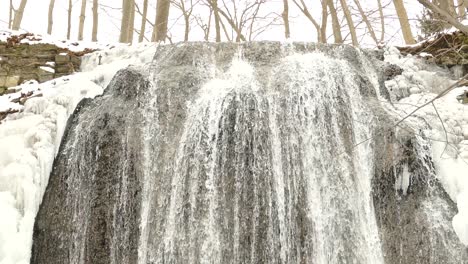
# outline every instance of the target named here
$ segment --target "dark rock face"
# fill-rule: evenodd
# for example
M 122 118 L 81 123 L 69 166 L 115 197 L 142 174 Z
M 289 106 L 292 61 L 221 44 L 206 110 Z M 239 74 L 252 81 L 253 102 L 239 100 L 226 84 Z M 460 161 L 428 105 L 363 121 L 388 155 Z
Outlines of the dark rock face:
M 218 44 L 194 43 L 159 47 L 147 71 L 132 68 L 119 72 L 102 97 L 82 102 L 70 120 L 35 224 L 32 263 L 380 263 L 461 263 L 468 259 L 453 232 L 447 229 L 455 209 L 437 184 L 430 188 L 425 185 L 432 178 L 421 171 L 423 154 L 414 152 L 405 153 L 411 160 L 401 161 L 394 171 L 384 162 L 399 156 L 390 150 L 397 140 L 390 136 L 386 142 L 378 138 L 359 145 L 386 124 L 384 110 L 379 106 L 377 96 L 384 96 L 384 64 L 351 47 L 304 44 L 284 45 L 273 42 L 239 44 L 227 43 Z M 396 178 L 401 177 L 403 163 L 407 164 L 413 180 L 405 196 L 395 189 Z M 438 210 L 443 216 L 434 215 L 432 210 Z
M 373 197 L 376 217 L 380 232 L 383 249 L 385 256 L 385 263 L 413 263 L 417 264 L 430 263 L 466 263 L 468 259 L 468 249 L 461 244 L 452 227 L 451 221 L 456 212 L 456 205 L 452 202 L 435 176 L 431 158 L 428 154 L 429 147 L 426 142 L 411 135 L 400 135 L 400 139 L 395 139 L 395 135 L 391 134 L 377 144 L 384 150 L 378 158 L 377 172 L 373 180 Z M 407 184 L 403 183 L 407 179 Z
M 58 156 L 54 164 L 54 168 L 35 225 L 34 242 L 31 263 L 135 263 L 137 259 L 137 249 L 139 234 L 139 216 L 141 209 L 141 180 L 142 176 L 141 165 L 141 127 L 142 115 L 137 111 L 136 96 L 139 89 L 145 89 L 149 84 L 140 74 L 133 70 L 127 70 L 118 73 L 106 93 L 93 101 L 89 100 L 82 101 L 69 121 Z
M 384 76 L 385 80 L 389 80 L 392 79 L 397 76 L 402 74 L 403 73 L 403 69 L 396 65 L 391 64 L 386 67 L 385 66 L 384 72 Z

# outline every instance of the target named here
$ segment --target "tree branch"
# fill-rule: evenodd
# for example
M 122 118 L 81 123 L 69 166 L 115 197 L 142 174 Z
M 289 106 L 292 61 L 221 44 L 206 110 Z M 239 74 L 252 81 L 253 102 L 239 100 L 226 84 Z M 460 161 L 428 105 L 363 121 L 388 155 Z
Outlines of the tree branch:
M 447 22 L 464 33 L 468 35 L 468 26 L 466 26 L 461 23 L 455 18 L 444 10 L 440 8 L 433 3 L 426 0 L 417 0 L 420 4 L 432 11 L 442 16 L 445 20 Z

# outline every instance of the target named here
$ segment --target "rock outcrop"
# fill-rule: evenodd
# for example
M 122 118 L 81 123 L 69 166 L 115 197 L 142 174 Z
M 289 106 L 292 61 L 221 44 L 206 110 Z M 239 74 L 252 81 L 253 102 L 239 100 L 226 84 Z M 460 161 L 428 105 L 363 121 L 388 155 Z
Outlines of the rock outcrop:
M 143 70 L 131 68 L 119 72 L 101 97 L 81 103 L 68 124 L 35 225 L 31 264 L 74 263 L 357 263 L 361 264 L 468 263 L 466 251 L 450 227 L 450 218 L 455 212 L 453 204 L 437 182 L 427 152 L 412 133 L 397 136 L 381 132 L 392 122 L 379 101 L 386 93 L 383 81 L 399 73 L 397 67 L 386 71 L 383 63 L 350 46 L 303 44 L 284 45 L 273 42 L 234 44 L 185 43 L 158 47 L 154 62 Z
M 50 44 L 38 44 L 18 43 L 0 42 L 0 95 L 5 88 L 16 86 L 26 80 L 36 80 L 39 82 L 43 82 L 79 71 L 81 62 L 81 56 L 85 53 L 76 53 L 60 47 Z

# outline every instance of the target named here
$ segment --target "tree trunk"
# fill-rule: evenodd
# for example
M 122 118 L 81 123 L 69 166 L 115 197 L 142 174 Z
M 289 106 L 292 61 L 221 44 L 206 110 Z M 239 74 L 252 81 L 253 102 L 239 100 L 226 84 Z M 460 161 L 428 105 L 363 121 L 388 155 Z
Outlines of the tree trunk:
M 415 42 L 411 29 L 406 11 L 405 7 L 404 6 L 403 0 L 393 0 L 397 14 L 401 27 L 404 39 L 406 44 L 414 44 Z
M 15 9 L 14 16 L 14 17 L 12 25 L 12 29 L 15 30 L 19 30 L 22 20 L 24 12 L 25 7 L 27 2 L 27 0 L 21 0 L 20 5 L 16 11 Z
M 127 30 L 128 32 L 128 43 L 132 43 L 133 41 L 134 26 L 135 16 L 135 0 L 130 0 L 130 14 L 128 26 Z
M 348 6 L 346 2 L 346 0 L 340 0 L 341 6 L 343 10 L 344 15 L 347 22 L 351 37 L 352 43 L 355 46 L 359 46 L 358 39 L 357 41 L 357 36 L 354 23 L 352 19 L 351 13 Z
M 48 24 L 47 33 L 50 35 L 52 33 L 53 23 L 53 13 L 55 2 L 55 0 L 50 0 L 48 11 Z
M 69 0 L 68 5 L 68 13 L 67 30 L 67 39 L 70 40 L 71 32 L 71 23 L 72 19 L 71 21 L 72 9 L 72 0 Z
M 129 17 L 129 10 L 128 6 L 129 0 L 123 0 L 122 3 L 122 14 L 120 31 L 119 42 L 126 43 L 128 40 L 128 32 L 127 32 Z
M 130 22 L 131 14 L 131 6 L 133 2 L 133 0 L 123 0 L 122 5 L 122 10 L 121 29 L 120 34 L 119 41 L 123 43 L 129 43 L 129 32 L 128 30 Z
M 379 13 L 381 26 L 381 31 L 380 42 L 383 43 L 384 43 L 385 37 L 385 21 L 384 17 L 383 8 L 381 1 L 382 0 L 377 0 Z
M 341 44 L 342 42 L 343 44 L 343 40 L 341 32 L 341 27 L 339 23 L 339 20 L 337 15 L 337 11 L 334 5 L 333 0 L 327 0 L 328 4 L 328 6 L 332 20 L 332 26 L 334 37 L 335 43 Z
M 155 23 L 153 31 L 152 41 L 158 42 L 166 40 L 167 34 L 168 21 L 170 5 L 170 0 L 158 0 L 157 2 Z
M 52 33 L 53 21 L 53 12 L 55 1 L 56 0 L 50 0 L 50 2 L 48 12 L 48 24 L 47 33 L 50 35 Z
M 184 16 L 185 25 L 184 36 L 184 41 L 187 42 L 189 38 L 190 26 L 190 20 L 189 22 L 190 16 L 186 14 L 182 15 Z
M 322 15 L 320 31 L 320 42 L 323 43 L 327 43 L 327 34 L 328 16 L 328 0 L 321 0 L 322 2 Z
M 93 19 L 92 36 L 92 41 L 96 42 L 97 41 L 98 25 L 98 0 L 93 0 Z
M 220 19 L 217 2 L 217 0 L 211 0 L 212 6 L 213 11 L 215 20 L 215 26 L 216 42 L 220 42 L 221 40 L 221 34 Z
M 8 29 L 11 29 L 12 28 L 13 16 L 13 0 L 10 0 L 9 14 Z
M 210 33 L 211 25 L 212 20 L 213 12 L 214 11 L 210 10 L 210 14 L 209 16 L 207 25 L 205 30 L 204 31 L 204 35 L 205 33 L 204 39 L 205 41 L 209 41 L 209 37 Z
M 83 40 L 83 32 L 85 19 L 86 9 L 86 5 L 87 1 L 86 0 L 82 0 L 81 9 L 79 20 L 79 26 L 78 39 L 79 41 Z
M 220 24 L 222 28 L 224 33 L 225 33 L 225 36 L 228 42 L 231 42 L 232 40 L 230 37 L 230 36 L 226 28 L 226 27 L 222 21 L 220 19 Z
M 144 0 L 143 5 L 143 11 L 141 24 L 139 37 L 138 41 L 141 42 L 143 41 L 145 33 L 146 27 L 147 14 L 148 6 L 148 0 Z
M 290 38 L 290 32 L 289 15 L 289 9 L 288 0 L 283 0 L 283 9 L 282 18 L 284 23 L 285 33 L 285 38 L 288 39 Z

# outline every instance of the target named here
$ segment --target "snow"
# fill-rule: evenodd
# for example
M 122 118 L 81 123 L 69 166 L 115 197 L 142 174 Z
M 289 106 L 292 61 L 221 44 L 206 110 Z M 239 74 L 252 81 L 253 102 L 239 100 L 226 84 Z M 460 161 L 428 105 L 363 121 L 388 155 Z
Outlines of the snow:
M 52 68 L 44 66 L 40 66 L 39 68 L 47 72 L 54 73 L 55 73 L 55 70 Z
M 403 172 L 399 175 L 398 176 L 395 183 L 395 190 L 402 190 L 404 195 L 406 195 L 410 184 L 410 175 L 407 164 L 403 168 Z
M 117 43 L 108 44 L 110 43 L 103 43 L 83 41 L 78 41 L 58 40 L 49 35 L 34 34 L 33 36 L 29 36 L 22 40 L 21 39 L 21 43 L 28 43 L 32 45 L 37 44 L 52 44 L 58 46 L 56 47 L 65 48 L 71 51 L 76 52 L 84 51 L 86 49 L 92 49 L 96 50 L 107 49 L 111 49 L 117 46 L 128 46 L 125 44 Z M 24 34 L 29 32 L 23 31 L 15 31 L 6 29 L 2 29 L 0 32 L 0 42 L 6 42 L 8 38 L 12 36 Z
M 463 244 L 468 246 L 468 104 L 461 104 L 456 97 L 464 92 L 468 87 L 460 87 L 453 90 L 443 97 L 434 102 L 435 107 L 430 104 L 417 111 L 414 116 L 422 117 L 430 125 L 423 132 L 431 142 L 432 148 L 432 154 L 437 176 L 452 200 L 457 204 L 458 212 L 453 219 L 452 224 L 455 231 Z M 386 82 L 386 86 L 392 90 L 394 105 L 402 117 L 413 111 L 416 107 L 425 103 L 436 97 L 436 95 L 455 82 L 449 78 L 450 73 L 442 69 L 436 69 L 426 64 L 420 59 L 410 56 L 402 57 L 396 48 L 389 48 L 386 52 L 385 57 L 387 62 L 397 65 L 404 69 L 403 74 L 391 80 Z M 424 128 L 426 124 L 418 124 L 422 122 L 414 118 L 409 123 L 419 129 Z M 396 182 L 396 186 L 401 183 Z
M 67 120 L 80 100 L 87 97 L 91 98 L 101 94 L 104 89 L 118 70 L 126 67 L 130 64 L 143 64 L 151 61 L 156 48 L 154 44 L 144 44 L 132 46 L 122 46 L 99 51 L 103 56 L 102 65 L 97 64 L 97 54 L 88 54 L 83 58 L 82 67 L 82 72 L 56 79 L 40 84 L 35 81 L 29 81 L 13 89 L 18 91 L 7 95 L 0 96 L 0 111 L 11 109 L 21 110 L 18 114 L 11 114 L 0 123 L 0 213 L 0 264 L 24 264 L 29 263 L 34 219 L 45 191 L 54 158 L 57 153 Z M 24 106 L 10 101 L 29 93 L 37 96 L 26 101 Z

